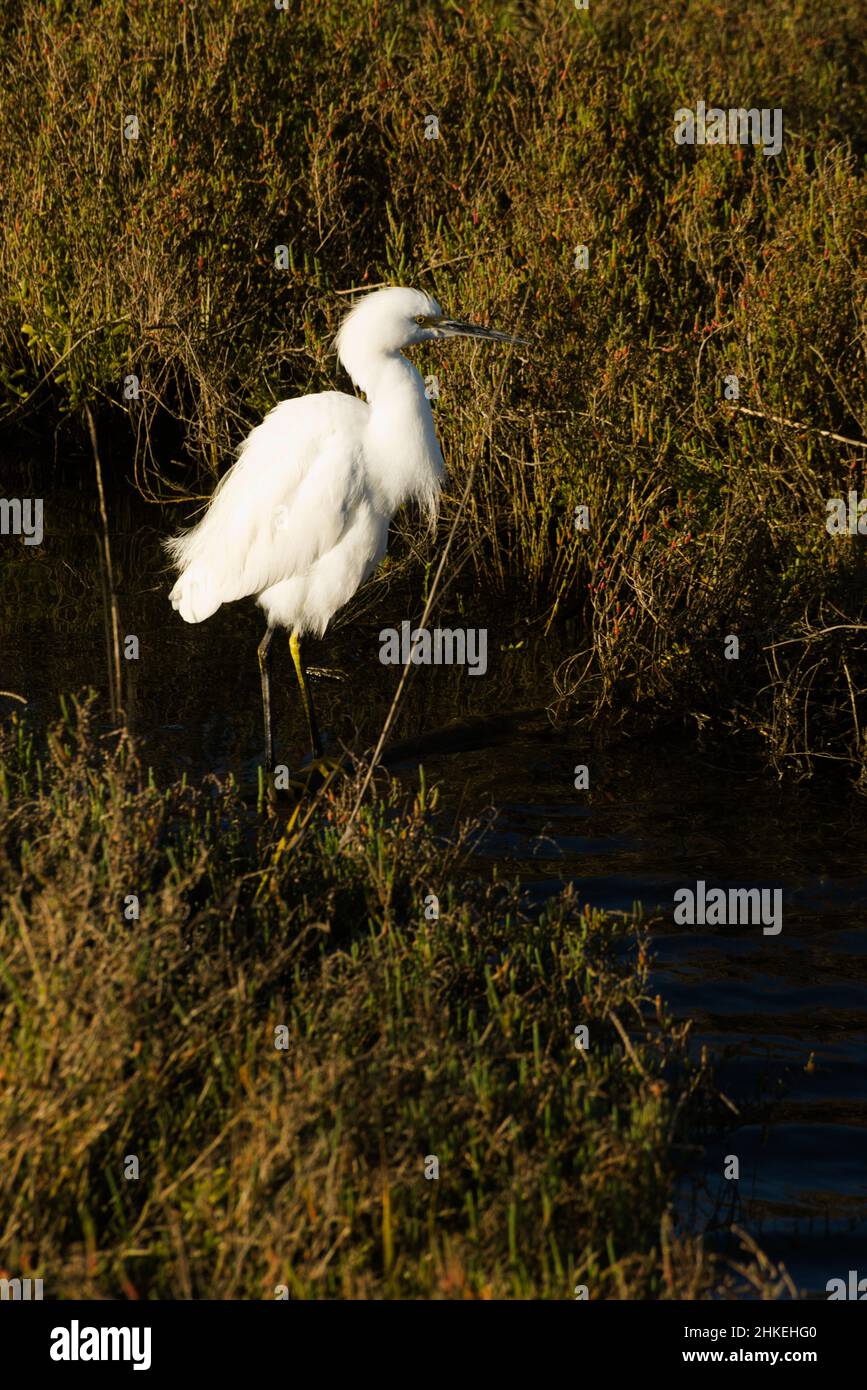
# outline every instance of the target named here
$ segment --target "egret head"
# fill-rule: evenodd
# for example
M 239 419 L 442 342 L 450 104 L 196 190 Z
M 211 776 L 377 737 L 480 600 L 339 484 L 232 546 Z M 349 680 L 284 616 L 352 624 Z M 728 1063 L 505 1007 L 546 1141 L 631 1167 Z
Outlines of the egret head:
M 363 368 L 366 363 L 377 357 L 394 354 L 409 346 L 422 342 L 462 336 L 493 341 L 521 343 L 525 340 L 497 330 L 445 317 L 436 299 L 421 291 L 400 287 L 393 287 L 372 292 L 355 304 L 341 325 L 335 340 L 338 356 L 354 380 L 363 387 Z

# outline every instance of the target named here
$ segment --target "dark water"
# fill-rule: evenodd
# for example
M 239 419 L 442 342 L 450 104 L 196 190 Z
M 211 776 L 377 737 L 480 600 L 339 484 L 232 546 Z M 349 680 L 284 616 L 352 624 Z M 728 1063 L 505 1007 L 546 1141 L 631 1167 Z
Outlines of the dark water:
M 415 757 L 394 766 L 399 775 L 413 777 L 420 755 L 429 780 L 439 782 L 448 811 L 465 816 L 498 810 L 479 848 L 480 867 L 494 859 L 540 903 L 571 879 L 588 904 L 626 912 L 639 902 L 651 919 L 656 966 L 653 984 L 678 1014 L 696 1019 L 693 1047 L 710 1046 L 723 1089 L 740 1111 L 723 1140 L 707 1150 L 683 1186 L 681 1208 L 695 1226 L 714 1230 L 734 1218 L 787 1266 L 797 1286 L 824 1295 L 827 1279 L 867 1270 L 867 862 L 864 800 L 842 794 L 824 795 L 809 783 L 783 787 L 729 749 L 715 755 L 682 744 L 611 742 L 589 732 L 555 732 L 539 704 L 559 654 L 495 601 L 476 599 L 469 572 L 436 621 L 488 629 L 489 671 L 478 678 L 450 668 L 418 668 L 393 737 L 418 740 Z M 260 711 L 255 649 L 263 625 L 253 604 L 234 605 L 198 628 L 188 627 L 170 610 L 158 541 L 184 515 L 114 500 L 112 524 L 123 632 L 139 636 L 140 658 L 125 664 L 125 703 L 150 762 L 165 773 L 227 771 L 252 780 L 261 755 Z M 58 691 L 105 685 L 106 657 L 90 479 L 79 493 L 46 498 L 45 540 L 38 548 L 0 537 L 0 688 L 25 694 L 36 721 L 54 716 Z M 339 678 L 315 683 L 321 721 L 334 738 L 363 748 L 375 741 L 398 674 L 378 661 L 378 630 L 416 616 L 421 606 L 386 580 L 371 584 L 362 603 L 341 618 L 325 642 L 309 645 L 309 662 L 334 669 Z M 678 927 L 673 922 L 673 894 L 701 879 L 714 886 L 782 888 L 784 926 L 779 936 L 764 936 L 760 926 Z M 278 756 L 292 767 L 304 756 L 304 732 L 285 648 L 278 651 L 275 678 Z M 738 1184 L 722 1178 L 725 1154 L 741 1160 Z M 574 790 L 574 765 L 590 767 L 590 791 Z
M 614 753 L 582 746 L 582 740 L 525 728 L 496 750 L 461 754 L 459 768 L 447 757 L 425 757 L 427 775 L 462 786 L 465 805 L 497 804 L 500 813 L 482 848 L 541 900 L 574 881 L 582 903 L 625 912 L 640 902 L 650 919 L 656 969 L 651 982 L 677 1015 L 694 1018 L 693 1048 L 710 1047 L 721 1088 L 741 1112 L 721 1141 L 708 1148 L 683 1186 L 682 1208 L 693 1224 L 712 1230 L 732 1219 L 752 1233 L 770 1256 L 783 1260 L 798 1287 L 825 1295 L 826 1281 L 867 1266 L 867 858 L 864 846 L 864 804 L 857 799 L 822 802 L 807 784 L 785 789 L 758 771 L 728 769 L 690 748 L 622 746 Z M 765 936 L 760 926 L 694 927 L 674 925 L 674 893 L 701 880 L 718 887 L 781 887 L 782 932 Z M 591 792 L 572 791 L 572 768 L 579 762 L 591 767 Z M 740 1158 L 739 1183 L 723 1177 L 725 1155 Z

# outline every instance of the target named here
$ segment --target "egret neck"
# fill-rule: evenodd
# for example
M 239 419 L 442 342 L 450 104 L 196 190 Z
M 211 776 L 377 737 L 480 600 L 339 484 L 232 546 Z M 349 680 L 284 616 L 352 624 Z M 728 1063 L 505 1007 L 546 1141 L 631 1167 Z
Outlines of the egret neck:
M 400 352 L 369 355 L 357 375 L 349 364 L 343 363 L 365 393 L 371 408 L 365 439 L 372 472 L 390 511 L 395 512 L 409 498 L 415 498 L 429 515 L 436 511 L 444 464 L 434 426 L 433 415 L 420 373 Z M 400 440 L 399 452 L 395 450 L 395 440 Z

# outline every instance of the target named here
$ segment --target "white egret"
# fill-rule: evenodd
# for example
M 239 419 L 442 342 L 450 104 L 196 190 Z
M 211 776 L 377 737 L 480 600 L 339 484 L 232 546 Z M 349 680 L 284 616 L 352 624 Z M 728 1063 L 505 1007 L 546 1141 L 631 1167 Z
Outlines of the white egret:
M 415 289 L 394 287 L 371 292 L 350 310 L 336 335 L 337 356 L 367 401 L 335 390 L 281 401 L 247 437 L 233 466 L 220 481 L 201 521 L 167 542 L 167 549 L 180 573 L 170 595 L 173 607 L 191 624 L 206 620 L 223 604 L 253 595 L 266 614 L 267 629 L 258 649 L 264 716 L 267 769 L 274 765 L 270 705 L 270 647 L 275 627 L 288 628 L 290 648 L 305 710 L 314 758 L 321 756 L 321 743 L 299 641 L 306 632 L 323 635 L 332 616 L 349 600 L 385 557 L 390 521 L 405 501 L 416 500 L 431 518 L 436 512 L 444 466 L 423 379 L 401 350 L 417 343 L 462 336 L 504 342 L 523 341 L 503 332 L 446 318 L 434 298 Z

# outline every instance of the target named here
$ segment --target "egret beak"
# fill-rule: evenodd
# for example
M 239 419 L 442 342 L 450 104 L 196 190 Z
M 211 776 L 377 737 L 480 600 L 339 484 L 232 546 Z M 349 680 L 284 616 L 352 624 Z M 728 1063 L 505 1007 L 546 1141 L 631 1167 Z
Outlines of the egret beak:
M 454 320 L 441 319 L 435 325 L 438 332 L 445 337 L 454 337 L 463 336 L 475 339 L 526 345 L 529 340 L 491 328 Z

